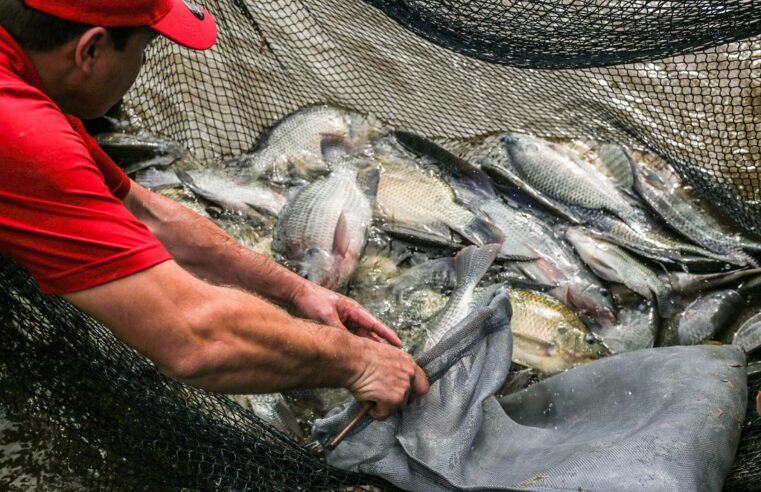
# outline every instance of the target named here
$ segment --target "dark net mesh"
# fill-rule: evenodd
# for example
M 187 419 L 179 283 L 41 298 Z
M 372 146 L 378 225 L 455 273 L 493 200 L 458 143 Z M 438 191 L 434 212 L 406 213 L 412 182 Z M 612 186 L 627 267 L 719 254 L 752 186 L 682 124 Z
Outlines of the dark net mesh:
M 374 114 L 391 124 L 432 137 L 463 139 L 509 130 L 561 138 L 590 137 L 654 151 L 670 161 L 692 185 L 751 233 L 761 226 L 760 130 L 761 126 L 761 10 L 755 1 L 589 1 L 538 2 L 498 0 L 373 2 L 392 16 L 362 1 L 281 0 L 203 0 L 218 21 L 222 38 L 212 51 L 198 54 L 159 40 L 150 51 L 145 70 L 126 102 L 150 131 L 181 142 L 200 159 L 213 160 L 247 151 L 263 129 L 290 112 L 309 104 L 328 103 Z M 118 489 L 192 487 L 203 489 L 318 489 L 370 482 L 368 478 L 349 475 L 326 467 L 323 462 L 223 398 L 196 391 L 163 378 L 154 367 L 110 336 L 107 331 L 56 299 L 41 297 L 18 268 L 6 263 L 1 272 L 3 379 L 25 396 L 11 405 L 17 412 L 44 413 L 85 440 L 84 447 L 121 458 L 87 479 Z M 730 481 L 741 489 L 761 477 L 757 461 L 744 464 Z

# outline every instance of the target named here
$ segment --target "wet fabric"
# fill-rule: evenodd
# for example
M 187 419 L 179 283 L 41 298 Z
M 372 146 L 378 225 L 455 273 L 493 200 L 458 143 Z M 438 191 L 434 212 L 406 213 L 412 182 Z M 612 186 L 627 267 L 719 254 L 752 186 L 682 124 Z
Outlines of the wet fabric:
M 377 422 L 367 418 L 328 456 L 329 463 L 343 469 L 379 476 L 406 490 L 631 490 L 720 490 L 734 458 L 747 397 L 744 357 L 737 349 L 723 346 L 672 347 L 631 352 L 584 365 L 538 383 L 522 391 L 500 399 L 493 396 L 507 377 L 512 350 L 509 300 L 500 295 L 488 306 L 470 315 L 449 336 L 419 359 L 432 382 L 430 393 L 387 421 Z M 316 423 L 313 434 L 322 442 L 336 434 L 358 410 L 356 403 Z

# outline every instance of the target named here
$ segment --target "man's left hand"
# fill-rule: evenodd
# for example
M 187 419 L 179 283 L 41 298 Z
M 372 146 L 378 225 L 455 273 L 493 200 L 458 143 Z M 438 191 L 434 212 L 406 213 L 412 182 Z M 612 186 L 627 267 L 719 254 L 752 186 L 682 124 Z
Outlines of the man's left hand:
M 369 313 L 357 302 L 349 298 L 310 282 L 304 282 L 299 290 L 294 293 L 292 303 L 297 315 L 327 325 L 346 329 L 360 336 L 380 342 L 387 342 L 397 347 L 401 347 L 401 341 L 395 332 Z

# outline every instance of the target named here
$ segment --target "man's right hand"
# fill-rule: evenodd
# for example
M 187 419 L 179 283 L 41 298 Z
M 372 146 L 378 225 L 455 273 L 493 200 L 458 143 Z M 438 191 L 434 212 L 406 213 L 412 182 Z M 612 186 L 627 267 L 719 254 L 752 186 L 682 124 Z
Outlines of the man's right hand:
M 347 387 L 359 402 L 367 401 L 376 403 L 369 413 L 373 418 L 380 420 L 384 419 L 406 406 L 409 400 L 426 394 L 430 388 L 426 375 L 410 355 L 398 348 L 390 345 L 362 339 L 361 363 L 359 367 L 359 371 L 349 383 Z

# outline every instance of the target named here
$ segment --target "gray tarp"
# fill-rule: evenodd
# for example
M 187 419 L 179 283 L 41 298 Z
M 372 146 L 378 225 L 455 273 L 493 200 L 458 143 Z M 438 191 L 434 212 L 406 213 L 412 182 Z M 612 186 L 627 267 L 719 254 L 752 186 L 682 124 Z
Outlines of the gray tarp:
M 432 381 L 430 393 L 381 423 L 367 418 L 327 458 L 332 465 L 380 476 L 404 489 L 424 491 L 458 489 L 597 490 L 719 490 L 734 458 L 747 399 L 744 355 L 729 346 L 674 347 L 644 350 L 611 357 L 577 368 L 538 383 L 518 393 L 499 399 L 493 396 L 507 377 L 511 356 L 510 305 L 505 296 L 497 296 L 490 305 L 475 312 L 454 329 L 449 336 L 419 359 Z M 359 409 L 356 403 L 315 424 L 314 434 L 322 443 L 338 432 Z

